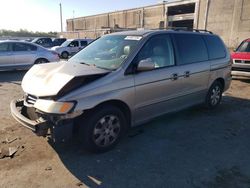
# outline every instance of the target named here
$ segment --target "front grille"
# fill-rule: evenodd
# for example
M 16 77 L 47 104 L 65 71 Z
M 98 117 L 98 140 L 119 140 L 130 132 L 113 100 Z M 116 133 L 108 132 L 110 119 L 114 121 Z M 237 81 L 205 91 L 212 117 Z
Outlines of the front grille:
M 250 60 L 234 60 L 235 63 L 248 64 L 250 64 Z
M 33 95 L 27 94 L 26 99 L 25 98 L 26 103 L 30 105 L 34 105 L 36 101 L 38 98 L 37 97 Z
M 236 67 L 232 67 L 232 71 L 239 71 L 246 72 L 250 72 L 250 68 L 246 68 Z

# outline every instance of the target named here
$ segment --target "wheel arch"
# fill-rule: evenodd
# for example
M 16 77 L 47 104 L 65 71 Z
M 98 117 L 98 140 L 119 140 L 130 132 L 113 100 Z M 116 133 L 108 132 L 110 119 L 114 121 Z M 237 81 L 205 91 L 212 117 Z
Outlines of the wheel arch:
M 216 79 L 212 84 L 217 81 L 222 85 L 222 90 L 224 90 L 225 84 L 225 80 L 221 77 L 220 77 Z
M 37 64 L 37 61 L 40 60 L 45 60 L 46 62 L 50 62 L 49 61 L 47 58 L 43 57 L 37 57 L 34 62 L 34 64 Z
M 108 100 L 100 103 L 91 109 L 87 110 L 87 113 L 92 110 L 99 108 L 105 105 L 110 105 L 114 106 L 118 108 L 123 112 L 125 116 L 129 127 L 131 126 L 132 122 L 131 123 L 132 118 L 131 111 L 130 107 L 124 102 L 120 100 L 116 99 L 111 99 L 113 100 Z

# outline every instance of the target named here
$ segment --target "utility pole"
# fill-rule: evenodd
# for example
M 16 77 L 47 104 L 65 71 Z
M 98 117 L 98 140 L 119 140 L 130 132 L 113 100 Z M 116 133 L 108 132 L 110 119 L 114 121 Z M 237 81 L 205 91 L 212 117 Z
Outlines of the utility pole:
M 62 8 L 61 3 L 59 4 L 60 8 L 60 18 L 61 28 L 61 32 L 63 32 L 63 28 L 62 17 Z
M 73 9 L 73 13 L 72 24 L 73 31 L 75 31 L 74 21 L 74 17 L 75 11 Z

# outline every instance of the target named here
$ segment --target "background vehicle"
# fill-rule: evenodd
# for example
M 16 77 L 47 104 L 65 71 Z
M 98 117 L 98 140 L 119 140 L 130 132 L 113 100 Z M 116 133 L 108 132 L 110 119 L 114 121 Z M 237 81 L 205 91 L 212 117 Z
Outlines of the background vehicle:
M 32 43 L 35 43 L 42 46 L 46 48 L 49 48 L 53 46 L 53 43 L 51 38 L 47 37 L 40 37 L 38 38 L 34 38 L 36 39 L 32 40 Z
M 66 59 L 70 56 L 74 55 L 76 53 L 87 46 L 87 45 L 93 41 L 93 39 L 68 39 L 60 46 L 56 46 L 51 48 L 51 49 L 56 51 L 60 56 L 61 58 Z
M 66 38 L 56 38 L 52 40 L 52 44 L 53 42 L 52 46 L 59 46 L 67 40 Z
M 236 50 L 232 53 L 231 52 L 231 57 L 233 61 L 232 71 L 232 75 L 235 76 L 245 76 L 250 77 L 250 39 L 247 39 L 243 41 Z
M 14 117 L 25 126 L 35 131 L 50 129 L 54 140 L 59 140 L 66 135 L 72 134 L 74 128 L 83 144 L 88 149 L 95 152 L 107 151 L 116 145 L 123 134 L 129 127 L 139 125 L 163 114 L 180 110 L 198 104 L 205 103 L 208 108 L 213 109 L 219 105 L 224 91 L 228 89 L 231 82 L 231 66 L 230 55 L 223 42 L 218 36 L 211 33 L 207 33 L 180 31 L 148 31 L 144 30 L 118 33 L 103 36 L 92 43 L 71 58 L 66 62 L 35 66 L 27 72 L 22 81 L 22 88 L 26 94 L 25 99 L 11 102 L 11 110 Z M 41 125 L 36 121 L 42 119 Z M 33 111 L 35 116 L 29 115 Z M 28 115 L 24 113 L 26 108 Z
M 15 41 L 1 41 L 0 44 L 0 70 L 13 69 L 25 69 L 30 67 L 31 65 L 36 64 L 44 63 L 54 61 L 59 61 L 59 57 L 57 53 L 54 51 L 47 49 L 35 44 L 27 42 Z

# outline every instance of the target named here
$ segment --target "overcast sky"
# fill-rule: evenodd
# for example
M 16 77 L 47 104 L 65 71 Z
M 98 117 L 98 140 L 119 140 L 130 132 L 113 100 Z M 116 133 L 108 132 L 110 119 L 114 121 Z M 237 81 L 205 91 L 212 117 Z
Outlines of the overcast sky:
M 62 5 L 63 13 L 63 27 L 65 31 L 66 25 L 66 18 L 73 18 L 73 10 L 74 12 L 74 17 L 77 17 L 95 14 L 118 10 L 138 7 L 146 5 L 151 5 L 160 2 L 160 0 L 1 0 L 0 19 L 0 29 L 9 29 L 13 30 L 26 29 L 32 31 L 60 31 L 60 20 L 59 3 L 63 4 Z

